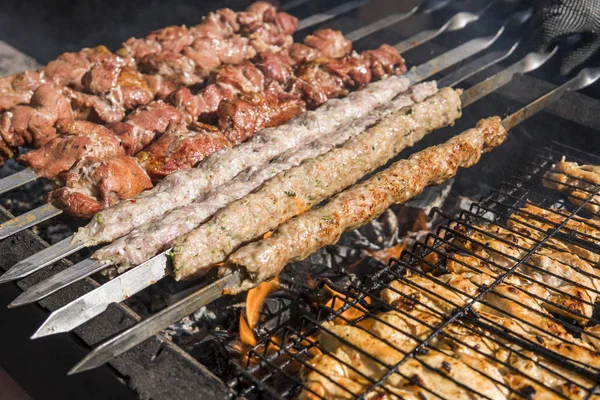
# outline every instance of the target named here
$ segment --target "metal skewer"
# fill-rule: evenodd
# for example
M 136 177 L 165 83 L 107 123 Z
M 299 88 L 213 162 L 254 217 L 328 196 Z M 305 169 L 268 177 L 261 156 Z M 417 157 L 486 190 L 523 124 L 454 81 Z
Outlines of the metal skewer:
M 126 330 L 104 343 L 89 354 L 72 369 L 69 374 L 77 373 L 100 366 L 154 335 L 158 332 L 207 304 L 207 300 L 220 297 L 216 292 L 216 288 L 212 284 L 181 300 L 172 306 L 168 307 L 157 314 Z M 502 124 L 508 130 L 527 119 L 561 97 L 566 91 L 579 90 L 592 84 L 600 78 L 600 68 L 588 68 L 583 70 L 574 78 L 524 107 L 502 120 Z M 220 279 L 220 283 L 226 288 L 240 281 L 239 272 Z M 465 99 L 477 99 L 480 91 L 468 89 L 464 94 Z
M 111 302 L 120 302 L 140 290 L 153 284 L 168 274 L 167 263 L 169 249 L 134 268 L 122 276 L 118 285 L 111 285 L 110 282 L 88 293 L 51 314 L 34 337 L 39 337 L 54 333 L 67 331 L 92 318 L 104 311 Z M 508 68 L 508 75 L 503 71 L 474 86 L 463 94 L 461 101 L 465 107 L 509 82 L 512 76 L 529 72 L 540 67 L 556 53 L 557 49 L 547 53 L 531 53 Z M 479 70 L 483 60 L 489 62 L 485 56 L 467 65 Z M 451 82 L 444 78 L 446 82 L 444 86 L 454 87 L 457 82 Z M 157 268 L 166 275 L 160 276 L 156 274 Z M 514 46 L 506 52 L 512 53 Z M 157 263 L 162 263 L 159 268 Z M 497 57 L 498 60 L 505 57 Z M 84 301 L 80 300 L 85 297 Z
M 20 171 L 1 179 L 0 180 L 0 194 L 2 194 L 13 189 L 21 186 L 30 182 L 37 180 L 37 175 L 34 170 L 30 168 L 25 169 Z
M 509 24 L 523 23 L 529 18 L 530 13 L 525 12 L 517 13 L 510 17 L 501 29 L 494 35 L 473 39 L 452 50 L 451 50 L 408 72 L 405 76 L 414 84 L 430 77 L 435 74 L 460 62 L 490 47 L 501 35 Z M 83 247 L 67 246 L 62 242 L 49 247 L 18 263 L 0 278 L 0 283 L 24 277 L 69 255 Z M 412 50 L 425 42 L 421 41 L 413 45 Z M 93 272 L 81 277 L 81 279 L 92 274 Z
M 346 13 L 356 9 L 362 6 L 368 2 L 368 0 L 354 0 L 340 5 L 329 10 L 324 12 L 312 15 L 311 17 L 305 18 L 298 23 L 297 30 L 298 31 L 326 22 L 337 17 L 338 16 Z
M 507 23 L 495 35 L 473 39 L 409 71 L 405 75 L 409 80 L 411 85 L 418 83 L 445 69 L 454 65 L 489 47 L 500 37 L 509 21 L 519 20 L 524 22 L 522 13 L 517 13 L 507 20 Z M 15 299 L 8 307 L 14 307 L 35 302 L 75 282 L 91 275 L 107 267 L 107 264 L 95 260 L 87 259 L 74 266 L 60 272 L 47 279 L 32 286 Z M 21 274 L 22 267 L 15 265 L 9 272 L 16 276 Z M 36 270 L 29 265 L 28 271 Z M 18 269 L 13 274 L 13 269 Z M 158 257 L 165 253 L 161 253 Z

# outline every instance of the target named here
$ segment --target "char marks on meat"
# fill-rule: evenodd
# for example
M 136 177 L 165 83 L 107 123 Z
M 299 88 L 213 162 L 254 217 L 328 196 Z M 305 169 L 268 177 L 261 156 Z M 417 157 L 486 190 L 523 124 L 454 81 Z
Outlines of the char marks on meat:
M 83 218 L 90 218 L 99 211 L 115 204 L 123 199 L 131 198 L 140 192 L 151 188 L 152 184 L 145 170 L 137 163 L 135 158 L 122 155 L 101 158 L 95 157 L 88 157 L 77 162 L 69 172 L 62 174 L 55 181 L 61 187 L 49 193 L 49 199 L 60 207 L 76 211 L 75 216 Z
M 34 169 L 39 176 L 49 179 L 53 179 L 60 174 L 67 171 L 79 160 L 85 157 L 106 157 L 124 154 L 123 148 L 119 139 L 107 128 L 87 121 L 59 120 L 56 125 L 59 135 L 38 149 L 31 151 L 20 156 L 17 161 Z
M 154 143 L 136 156 L 141 165 L 145 168 L 152 179 L 157 181 L 175 171 L 192 167 L 209 155 L 231 145 L 230 143 L 216 127 L 207 124 L 197 123 L 189 125 L 185 123 L 175 123 L 170 125 L 166 132 Z

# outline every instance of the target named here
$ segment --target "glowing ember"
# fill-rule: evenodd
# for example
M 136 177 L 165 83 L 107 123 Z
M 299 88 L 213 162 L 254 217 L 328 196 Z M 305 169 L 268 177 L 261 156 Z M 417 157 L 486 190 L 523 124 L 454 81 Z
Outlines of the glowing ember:
M 240 315 L 239 328 L 241 342 L 252 347 L 256 345 L 257 341 L 254 330 L 258 323 L 260 318 L 260 312 L 266 299 L 270 293 L 279 288 L 280 283 L 278 277 L 270 281 L 262 283 L 256 287 L 248 291 L 246 301 L 246 317 L 242 314 Z
M 414 223 L 412 230 L 414 232 L 429 230 L 430 226 L 429 225 L 428 217 L 424 210 L 420 209 L 419 209 L 417 218 Z

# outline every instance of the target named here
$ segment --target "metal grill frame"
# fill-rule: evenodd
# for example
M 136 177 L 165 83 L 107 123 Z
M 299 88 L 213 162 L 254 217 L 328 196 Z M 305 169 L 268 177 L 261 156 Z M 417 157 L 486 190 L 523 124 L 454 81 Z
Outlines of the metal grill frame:
M 567 222 L 579 216 L 579 212 L 600 192 L 600 185 L 593 190 L 585 190 L 588 196 L 578 207 L 567 202 L 568 195 L 541 186 L 541 177 L 563 156 L 580 164 L 600 164 L 600 157 L 554 141 L 513 175 L 504 181 L 501 186 L 453 218 L 438 208 L 431 210 L 446 221 L 423 240 L 404 251 L 400 259 L 393 259 L 376 273 L 347 288 L 337 288 L 330 282 L 326 283 L 346 297 L 333 296 L 333 307 L 320 306 L 317 317 L 301 316 L 299 321 L 291 321 L 276 330 L 249 352 L 245 363 L 233 363 L 240 376 L 236 382 L 231 382 L 229 386 L 238 388 L 238 395 L 245 397 L 260 393 L 272 398 L 283 398 L 302 389 L 310 390 L 298 375 L 285 370 L 293 361 L 307 369 L 315 371 L 308 361 L 310 351 L 315 347 L 325 354 L 323 348 L 309 337 L 326 330 L 320 323 L 341 319 L 355 327 L 364 318 L 379 319 L 376 315 L 384 303 L 378 294 L 384 288 L 394 290 L 388 283 L 393 280 L 401 280 L 419 290 L 424 291 L 443 300 L 441 296 L 405 278 L 406 271 L 421 275 L 467 298 L 466 306 L 455 305 L 451 314 L 443 314 L 423 303 L 418 305 L 440 317 L 441 323 L 436 326 L 427 326 L 431 331 L 425 340 L 411 337 L 417 344 L 410 352 L 400 351 L 405 355 L 396 365 L 386 366 L 387 372 L 377 380 L 362 376 L 372 384 L 358 398 L 362 398 L 373 390 L 387 391 L 383 383 L 393 374 L 398 374 L 398 368 L 410 358 L 416 359 L 419 354 L 427 350 L 430 342 L 439 337 L 458 339 L 445 331 L 452 322 L 473 332 L 486 332 L 551 361 L 560 362 L 561 367 L 586 378 L 594 384 L 586 387 L 536 361 L 537 365 L 551 374 L 588 392 L 588 399 L 600 388 L 600 370 L 592 371 L 572 362 L 536 343 L 484 321 L 472 307 L 477 302 L 493 307 L 481 299 L 510 276 L 523 274 L 517 270 L 520 265 L 537 268 L 528 263 L 528 258 L 555 237 L 600 254 L 597 238 L 590 237 L 581 232 L 575 234 L 563 233 Z M 526 204 L 532 204 L 551 212 L 558 206 L 567 213 L 561 215 L 560 224 L 536 217 L 552 227 L 548 232 L 529 224 L 527 229 L 534 229 L 544 236 L 542 240 L 527 238 L 534 243 L 532 248 L 519 248 L 526 254 L 518 259 L 499 253 L 504 257 L 512 260 L 510 269 L 458 247 L 452 239 L 468 238 L 455 227 L 462 226 L 475 231 L 480 224 L 495 224 L 518 235 L 523 236 L 505 225 L 508 218 Z M 490 286 L 480 286 L 478 295 L 472 297 L 422 271 L 415 265 L 425 263 L 429 269 L 445 272 L 443 265 L 448 257 L 447 247 L 477 257 L 501 271 Z M 570 331 L 580 335 L 583 330 L 580 326 L 547 313 L 543 316 L 559 322 Z M 363 316 L 351 321 L 343 316 L 344 311 L 354 307 L 366 310 Z M 389 305 L 382 307 L 398 312 L 420 324 L 427 324 L 402 310 Z M 492 359 L 496 363 L 515 371 L 514 367 L 472 348 L 483 357 Z M 280 383 L 283 377 L 291 381 L 285 388 L 268 386 L 274 382 Z M 336 339 L 358 351 L 365 357 L 371 356 L 340 337 Z M 477 243 L 472 237 L 467 239 L 488 251 L 497 252 L 484 243 Z M 433 263 L 424 257 L 436 253 L 441 261 Z M 519 289 L 539 301 L 550 302 L 524 290 Z M 485 231 L 486 236 L 509 243 L 504 239 Z M 368 297 L 380 306 L 374 307 L 363 301 Z M 338 359 L 349 369 L 360 375 L 358 370 Z M 590 321 L 600 324 L 595 311 Z M 394 347 L 379 337 L 373 336 L 388 346 Z M 508 349 L 508 345 L 498 341 L 497 345 Z M 567 398 L 562 394 L 549 388 L 557 396 Z M 528 277 L 530 281 L 540 284 L 538 279 Z M 528 378 L 535 383 L 544 386 L 541 382 Z M 516 319 L 514 315 L 506 313 L 509 318 Z M 500 385 L 512 391 L 504 382 Z M 401 296 L 408 297 L 405 293 L 395 292 Z M 561 293 L 559 288 L 547 287 Z M 599 290 L 588 288 L 599 295 Z M 515 393 L 525 398 L 526 393 Z M 535 326 L 524 320 L 519 322 Z M 495 296 L 503 295 L 494 291 Z M 528 356 L 520 356 L 533 361 Z

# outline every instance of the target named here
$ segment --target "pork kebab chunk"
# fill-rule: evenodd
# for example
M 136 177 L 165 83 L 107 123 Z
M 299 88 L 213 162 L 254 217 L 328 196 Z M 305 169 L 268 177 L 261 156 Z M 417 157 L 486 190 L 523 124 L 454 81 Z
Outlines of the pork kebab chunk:
M 375 125 L 336 148 L 316 158 L 308 160 L 300 165 L 278 174 L 264 184 L 256 191 L 222 209 L 203 225 L 174 242 L 172 259 L 176 279 L 184 279 L 202 275 L 217 263 L 224 261 L 240 245 L 263 235 L 291 218 L 300 214 L 354 183 L 368 173 L 383 165 L 406 147 L 410 146 L 433 130 L 452 124 L 461 114 L 459 92 L 445 88 L 424 101 L 402 109 L 384 118 Z
M 317 61 L 296 65 L 295 75 L 281 74 L 282 80 L 277 82 L 266 76 L 264 81 L 270 81 L 262 92 L 250 91 L 231 99 L 221 100 L 216 113 L 219 126 L 225 136 L 232 145 L 241 143 L 262 129 L 284 123 L 303 112 L 305 107 L 313 109 L 330 98 L 345 96 L 352 90 L 360 89 L 372 80 L 381 78 L 378 71 L 383 67 L 386 74 L 399 74 L 404 72 L 406 67 L 403 59 L 394 49 L 390 50 L 385 45 L 376 50 L 370 51 L 368 56 L 354 53 L 337 60 L 333 60 L 322 58 Z M 192 167 L 202 159 L 192 153 L 182 153 L 180 149 L 191 146 L 188 142 L 198 141 L 193 134 L 178 127 L 163 136 L 155 143 L 139 154 L 138 158 L 153 180 L 158 180 L 177 169 Z M 271 73 L 277 68 L 280 72 L 291 59 L 279 57 L 268 60 L 261 67 Z M 192 105 L 193 112 L 198 114 L 199 104 L 206 104 L 202 96 L 194 96 L 202 100 Z M 214 92 L 210 89 L 202 92 L 212 98 Z M 337 43 L 339 37 L 329 34 Z M 272 67 L 276 62 L 278 67 Z
M 107 157 L 125 154 L 119 139 L 109 130 L 105 127 L 85 121 L 62 120 L 57 123 L 57 129 L 61 132 L 61 136 L 53 139 L 37 150 L 31 151 L 20 156 L 16 161 L 30 166 L 35 169 L 39 176 L 49 179 L 53 179 L 63 172 L 68 170 L 79 160 L 86 157 Z
M 135 202 L 123 202 L 110 209 L 102 211 L 100 216 L 78 231 L 72 241 L 89 245 L 110 242 L 128 233 L 136 227 L 161 216 L 172 210 L 189 204 L 232 179 L 247 168 L 260 168 L 279 155 L 297 146 L 301 146 L 335 130 L 341 126 L 365 115 L 375 108 L 386 103 L 408 87 L 408 79 L 400 77 L 389 77 L 383 81 L 372 83 L 362 90 L 352 93 L 344 99 L 332 99 L 314 111 L 304 113 L 284 125 L 263 130 L 247 141 L 235 147 L 222 150 L 209 156 L 196 168 L 179 171 L 169 175 L 152 189 L 137 196 Z
M 600 195 L 593 195 L 598 190 L 600 183 L 600 166 L 592 165 L 579 165 L 575 162 L 567 162 L 563 156 L 562 161 L 554 165 L 551 170 L 544 174 L 543 185 L 549 188 L 559 191 L 567 193 L 569 201 L 577 206 L 581 205 L 587 198 L 592 197 L 590 201 L 584 205 L 584 209 L 594 214 L 600 214 Z
M 49 200 L 56 204 L 64 203 L 63 208 L 78 211 L 74 215 L 81 218 L 92 218 L 98 211 L 111 206 L 123 199 L 132 198 L 138 193 L 152 187 L 151 181 L 144 169 L 134 159 L 122 154 L 109 157 L 100 158 L 96 157 L 87 157 L 77 162 L 70 171 L 57 177 L 57 183 L 62 187 L 51 192 Z M 89 192 L 90 187 L 96 189 L 98 192 Z
M 316 140 L 298 149 L 292 149 L 278 157 L 263 168 L 256 170 L 250 169 L 243 172 L 230 182 L 212 191 L 207 195 L 197 199 L 194 203 L 171 212 L 165 216 L 137 228 L 126 235 L 94 253 L 93 258 L 110 262 L 117 267 L 117 271 L 111 271 L 111 275 L 122 272 L 130 267 L 141 264 L 162 250 L 166 250 L 176 238 L 187 233 L 200 225 L 218 210 L 250 193 L 263 183 L 280 172 L 296 166 L 305 160 L 319 156 L 344 143 L 351 138 L 361 133 L 391 113 L 421 101 L 437 92 L 435 81 L 416 85 L 386 104 L 374 110 L 366 116 L 341 127 L 334 132 Z
M 221 269 L 221 275 L 240 268 L 246 277 L 239 287 L 240 291 L 276 276 L 289 262 L 304 259 L 320 248 L 337 242 L 342 233 L 360 227 L 379 215 L 393 204 L 400 204 L 421 193 L 426 186 L 440 183 L 457 173 L 458 167 L 468 167 L 477 163 L 482 154 L 491 150 L 505 140 L 506 133 L 498 116 L 479 121 L 476 127 L 466 131 L 441 145 L 428 148 L 394 164 L 371 178 L 337 195 L 322 207 L 305 213 L 290 220 L 293 215 L 273 221 L 273 225 L 264 223 L 275 218 L 262 216 L 259 226 L 265 228 L 265 232 L 258 232 L 257 227 L 248 225 L 242 232 L 239 222 L 232 230 L 222 223 L 204 224 L 203 229 L 211 232 L 194 231 L 175 244 L 173 258 L 176 278 L 183 278 L 204 270 L 196 268 L 222 261 L 238 246 L 272 229 L 278 228 L 270 238 L 252 243 L 236 251 Z M 289 177 L 278 185 L 276 194 L 282 191 L 295 193 L 293 200 L 302 207 L 287 205 L 299 211 L 295 215 L 308 210 L 329 196 L 312 200 L 324 185 L 331 185 L 329 177 L 344 178 L 350 176 L 349 180 L 327 194 L 332 195 L 355 182 L 365 174 L 382 165 L 396 154 L 393 150 L 369 168 L 356 175 L 349 174 L 349 168 L 360 168 L 367 165 L 373 155 L 392 146 L 384 139 L 391 131 L 400 136 L 400 143 L 415 142 L 431 130 L 431 123 L 446 113 L 452 117 L 438 126 L 446 125 L 460 116 L 460 99 L 455 91 L 443 88 L 438 95 L 407 110 L 402 110 L 394 117 L 370 130 L 385 135 L 383 139 L 376 136 L 360 144 L 362 151 L 347 159 L 342 158 L 333 163 L 321 164 L 319 170 L 304 170 L 302 186 L 290 186 L 294 171 L 290 169 Z M 204 245 L 208 249 L 217 250 L 218 257 L 204 255 Z M 239 242 L 240 232 L 251 233 Z M 282 216 L 285 212 L 279 207 L 274 212 Z M 248 207 L 253 215 L 259 215 L 253 208 Z M 315 179 L 312 188 L 305 185 Z M 302 165 L 309 169 L 310 162 Z M 335 155 L 337 149 L 327 154 Z M 244 225 L 248 220 L 244 213 L 244 218 Z M 212 233 L 216 227 L 221 231 Z

